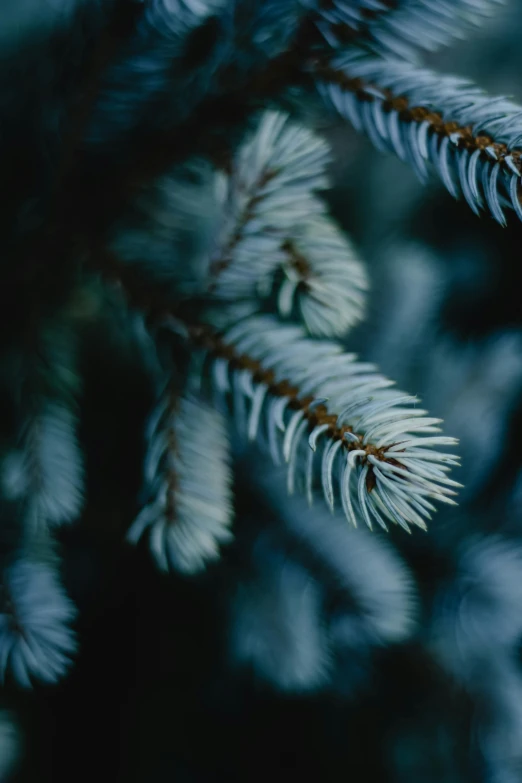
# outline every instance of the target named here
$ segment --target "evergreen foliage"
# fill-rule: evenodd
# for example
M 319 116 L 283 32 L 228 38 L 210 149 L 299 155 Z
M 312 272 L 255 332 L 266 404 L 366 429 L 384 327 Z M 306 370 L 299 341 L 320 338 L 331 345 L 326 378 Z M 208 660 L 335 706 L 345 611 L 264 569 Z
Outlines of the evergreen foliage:
M 352 701 L 367 689 L 384 650 L 417 648 L 479 707 L 474 742 L 484 780 L 514 782 L 522 760 L 522 681 L 516 657 L 521 633 L 522 554 L 513 530 L 458 541 L 458 532 L 449 532 L 464 475 L 463 500 L 492 466 L 475 462 L 459 475 L 458 438 L 441 432 L 442 419 L 419 407 L 419 378 L 412 377 L 413 394 L 400 391 L 378 369 L 361 335 L 371 332 L 375 309 L 369 269 L 357 242 L 335 221 L 328 194 L 337 156 L 324 124 L 343 122 L 343 140 L 364 133 L 379 153 L 378 169 L 390 154 L 409 165 L 429 188 L 432 173 L 479 217 L 486 213 L 502 226 L 522 217 L 522 107 L 506 97 L 492 97 L 465 78 L 436 73 L 422 64 L 422 52 L 434 52 L 501 12 L 500 0 L 85 0 L 48 3 L 45 10 L 8 0 L 2 37 L 2 172 L 9 201 L 2 215 L 3 261 L 0 397 L 4 411 L 0 441 L 0 679 L 7 694 L 50 686 L 73 672 L 78 639 L 89 639 L 81 617 L 87 586 L 68 591 L 67 547 L 78 528 L 103 539 L 104 514 L 93 523 L 92 496 L 121 458 L 125 497 L 105 535 L 128 562 L 146 562 L 182 593 L 216 581 L 225 642 L 214 664 L 265 693 Z M 445 409 L 472 461 L 467 434 L 492 442 L 499 429 L 471 394 L 444 403 L 475 369 L 474 356 L 451 363 L 451 347 L 436 344 L 433 312 L 423 324 L 421 310 L 404 291 L 403 322 L 387 326 L 382 360 L 402 385 L 417 333 L 430 341 L 432 382 L 425 395 L 437 411 Z M 88 366 L 96 355 L 119 391 L 117 409 L 139 394 L 149 402 L 143 430 L 134 442 L 142 468 L 128 479 L 123 451 L 105 454 L 105 444 L 120 437 L 117 416 L 89 416 L 89 391 L 98 384 L 103 404 L 110 384 Z M 393 282 L 415 278 L 425 293 L 436 282 L 430 259 L 412 247 L 400 250 Z M 508 397 L 522 376 L 516 344 L 502 353 L 500 339 L 490 351 L 510 367 L 501 391 Z M 446 578 L 428 598 L 422 563 L 446 557 Z M 15 764 L 19 746 L 16 717 L 6 736 L 6 768 Z M 446 507 L 440 529 L 434 513 Z

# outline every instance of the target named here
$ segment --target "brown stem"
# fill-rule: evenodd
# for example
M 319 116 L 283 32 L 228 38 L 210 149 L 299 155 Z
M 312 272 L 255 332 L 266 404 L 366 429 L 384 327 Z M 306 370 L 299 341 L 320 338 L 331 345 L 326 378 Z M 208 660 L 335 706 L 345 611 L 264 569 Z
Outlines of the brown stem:
M 222 272 L 228 268 L 232 262 L 234 251 L 242 240 L 249 221 L 253 218 L 255 209 L 262 199 L 259 193 L 266 184 L 277 175 L 277 171 L 267 167 L 261 174 L 254 186 L 251 194 L 246 203 L 242 212 L 239 216 L 237 222 L 236 230 L 225 245 L 211 262 L 210 267 L 210 273 L 212 280 L 210 291 L 215 290 L 218 281 L 217 279 Z
M 522 175 L 522 151 L 515 149 L 511 149 L 504 143 L 495 141 L 493 137 L 486 134 L 474 135 L 471 126 L 463 126 L 456 122 L 444 119 L 443 114 L 421 105 L 412 105 L 406 96 L 396 95 L 389 89 L 383 89 L 378 85 L 374 85 L 358 77 L 352 78 L 341 70 L 324 63 L 318 63 L 315 69 L 316 76 L 323 81 L 339 86 L 344 91 L 354 93 L 360 101 L 372 102 L 379 99 L 371 91 L 378 89 L 385 96 L 382 105 L 383 111 L 387 113 L 394 111 L 398 112 L 402 121 L 418 123 L 429 122 L 430 130 L 440 136 L 459 136 L 458 144 L 470 151 L 480 150 L 485 157 L 489 157 L 488 148 L 493 151 L 498 162 L 512 173 L 505 159 L 510 156 L 513 163 Z
M 133 274 L 112 255 L 106 254 L 105 261 L 101 265 L 106 277 L 109 264 L 111 268 L 109 279 L 124 291 L 131 305 L 139 307 L 146 313 L 148 322 L 159 326 L 163 320 L 173 319 L 182 324 L 186 331 L 189 340 L 196 348 L 203 349 L 215 357 L 225 359 L 232 369 L 247 370 L 252 374 L 254 382 L 266 385 L 271 396 L 289 398 L 288 406 L 291 410 L 303 412 L 303 416 L 308 422 L 310 431 L 318 426 L 327 424 L 328 428 L 324 434 L 333 441 L 341 441 L 344 449 L 348 452 L 358 449 L 365 452 L 364 461 L 371 455 L 384 462 L 397 466 L 404 467 L 396 460 L 386 456 L 387 448 L 378 448 L 371 444 L 363 444 L 363 434 L 354 433 L 352 426 L 338 424 L 338 414 L 330 413 L 324 404 L 317 404 L 316 399 L 313 395 L 302 397 L 299 388 L 288 379 L 276 381 L 274 371 L 263 366 L 262 362 L 246 354 L 241 354 L 210 326 L 202 322 L 195 321 L 193 308 L 174 307 L 161 296 L 150 290 L 146 292 L 137 277 Z M 366 481 L 367 490 L 371 492 L 376 483 L 373 469 L 370 464 Z M 358 440 L 349 440 L 344 437 L 346 433 L 353 433 Z
M 224 358 L 232 369 L 247 370 L 252 374 L 254 382 L 266 385 L 271 396 L 289 398 L 289 408 L 295 411 L 302 411 L 304 417 L 308 422 L 310 431 L 317 427 L 325 424 L 329 426 L 324 434 L 333 441 L 342 441 L 342 445 L 347 452 L 357 449 L 365 452 L 364 460 L 371 455 L 384 462 L 395 465 L 401 465 L 394 459 L 386 456 L 386 449 L 363 443 L 363 435 L 355 433 L 351 425 L 338 425 L 338 415 L 330 413 L 324 404 L 317 404 L 315 396 L 302 397 L 299 388 L 286 379 L 276 382 L 274 371 L 264 367 L 260 361 L 245 354 L 240 354 L 219 335 L 208 326 L 203 324 L 185 324 L 194 345 L 204 349 L 217 358 Z M 375 477 L 370 464 L 367 480 L 368 492 L 375 486 Z M 346 433 L 353 433 L 358 440 L 349 440 L 344 437 Z

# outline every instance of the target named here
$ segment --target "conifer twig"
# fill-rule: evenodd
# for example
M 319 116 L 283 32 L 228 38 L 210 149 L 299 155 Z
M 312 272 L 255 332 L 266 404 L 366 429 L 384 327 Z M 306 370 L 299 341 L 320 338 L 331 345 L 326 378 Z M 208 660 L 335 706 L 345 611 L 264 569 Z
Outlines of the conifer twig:
M 381 60 L 347 54 L 329 65 L 319 64 L 316 71 L 320 91 L 330 104 L 357 129 L 365 131 L 378 149 L 392 152 L 411 164 L 422 180 L 426 179 L 428 162 L 432 163 L 447 189 L 456 198 L 462 193 L 475 214 L 486 207 L 500 224 L 507 222 L 502 207 L 511 206 L 521 220 L 520 183 L 522 172 L 522 107 L 505 98 L 492 98 L 466 80 L 430 72 L 399 61 Z
M 356 525 L 357 521 L 352 502 L 352 484 L 357 484 L 357 508 L 370 528 L 373 519 L 386 529 L 386 518 L 408 529 L 409 523 L 425 528 L 425 520 L 434 509 L 429 499 L 434 498 L 450 504 L 454 492 L 450 487 L 460 486 L 445 475 L 450 465 L 459 464 L 454 456 L 431 450 L 435 446 L 455 445 L 455 439 L 437 435 L 439 419 L 427 418 L 424 411 L 415 408 L 416 398 L 389 390 L 390 382 L 375 373 L 373 366 L 356 362 L 353 355 L 344 353 L 338 344 L 308 341 L 300 328 L 283 326 L 271 317 L 256 316 L 237 322 L 223 337 L 204 325 L 184 324 L 190 339 L 210 356 L 214 363 L 214 388 L 230 400 L 239 430 L 253 440 L 260 438 L 262 428 L 274 461 L 279 461 L 281 454 L 288 465 L 288 488 L 293 491 L 300 466 L 305 465 L 305 488 L 310 501 L 313 495 L 315 451 L 322 451 L 321 484 L 328 504 L 333 507 L 340 458 L 342 468 L 338 488 L 346 515 Z M 299 452 L 305 436 L 310 447 L 306 458 Z

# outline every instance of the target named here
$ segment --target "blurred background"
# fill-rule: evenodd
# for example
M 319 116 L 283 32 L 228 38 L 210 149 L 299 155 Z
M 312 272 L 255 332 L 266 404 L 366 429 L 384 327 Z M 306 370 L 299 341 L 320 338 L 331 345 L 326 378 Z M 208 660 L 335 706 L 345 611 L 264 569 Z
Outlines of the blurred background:
M 125 323 L 113 331 L 115 345 L 102 341 L 103 323 L 94 325 L 83 355 L 86 382 L 82 431 L 87 454 L 88 505 L 82 525 L 63 531 L 67 590 L 80 609 L 81 652 L 72 674 L 60 686 L 30 695 L 5 690 L 0 718 L 0 780 L 30 781 L 93 780 L 259 783 L 279 774 L 287 781 L 353 779 L 394 783 L 521 782 L 522 776 L 522 227 L 511 213 L 506 229 L 487 216 L 477 220 L 464 202 L 454 202 L 435 180 L 423 188 L 405 164 L 375 151 L 370 142 L 332 118 L 325 130 L 334 150 L 333 187 L 329 197 L 332 214 L 350 235 L 367 265 L 371 281 L 368 316 L 346 345 L 421 399 L 432 415 L 445 419 L 445 432 L 459 438 L 462 465 L 454 477 L 464 484 L 457 509 L 439 508 L 427 533 L 393 530 L 386 536 L 351 530 L 303 506 L 298 523 L 289 516 L 282 489 L 261 455 L 240 455 L 254 461 L 259 480 L 250 484 L 238 465 L 236 541 L 204 577 L 194 580 L 158 575 L 144 547 L 130 551 L 120 543 L 132 517 L 141 478 L 142 430 L 151 395 L 137 344 L 126 336 Z M 522 101 L 522 19 L 518 2 L 513 0 L 472 36 L 428 60 L 438 70 L 468 76 L 490 91 Z

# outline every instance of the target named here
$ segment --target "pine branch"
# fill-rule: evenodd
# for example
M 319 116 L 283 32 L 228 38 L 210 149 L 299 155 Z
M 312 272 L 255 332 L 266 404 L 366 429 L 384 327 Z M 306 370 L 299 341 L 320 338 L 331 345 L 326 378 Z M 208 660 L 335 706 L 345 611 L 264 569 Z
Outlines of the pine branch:
M 416 402 L 415 398 L 384 391 L 391 383 L 375 373 L 373 367 L 358 364 L 351 355 L 343 355 L 339 346 L 306 341 L 303 330 L 283 326 L 277 319 L 244 319 L 223 338 L 203 327 L 194 326 L 194 311 L 184 320 L 181 306 L 170 303 L 162 291 L 158 301 L 143 302 L 152 326 L 169 323 L 189 340 L 202 340 L 213 355 L 226 360 L 216 363 L 217 392 L 230 397 L 238 428 L 252 440 L 261 438 L 263 428 L 274 462 L 280 459 L 280 450 L 289 464 L 288 487 L 293 491 L 302 461 L 307 495 L 312 498 L 314 478 L 313 452 L 319 442 L 322 459 L 321 483 L 328 503 L 333 506 L 335 492 L 340 495 L 346 516 L 356 525 L 352 489 L 357 483 L 357 509 L 370 527 L 375 520 L 385 528 L 389 519 L 408 528 L 409 522 L 424 527 L 434 507 L 427 498 L 438 497 L 449 503 L 453 482 L 444 475 L 454 458 L 425 450 L 424 446 L 452 444 L 456 441 L 441 436 L 419 440 L 412 432 L 438 432 L 438 420 L 425 418 L 424 413 L 399 406 Z M 214 283 L 224 298 L 245 302 L 240 308 L 253 313 L 257 306 L 253 298 L 260 288 L 272 286 L 278 268 L 294 279 L 280 290 L 279 305 L 285 315 L 293 315 L 294 298 L 309 331 L 320 335 L 341 333 L 361 315 L 364 274 L 361 265 L 350 257 L 349 247 L 322 215 L 310 221 L 310 208 L 320 211 L 309 183 L 322 182 L 326 148 L 311 135 L 287 125 L 284 115 L 266 113 L 259 130 L 239 151 L 237 170 L 247 184 L 237 199 L 234 187 L 224 193 L 231 217 L 218 246 L 225 249 L 214 259 Z M 238 306 L 207 314 L 215 328 L 231 323 Z M 125 268 L 122 279 L 131 296 L 144 297 L 139 274 L 135 281 Z M 256 237 L 248 264 L 238 250 L 251 242 L 251 236 Z M 274 255 L 259 258 L 258 242 L 268 242 Z M 339 484 L 335 471 L 342 452 L 347 457 Z M 142 523 L 147 527 L 159 512 L 152 510 L 143 514 Z M 300 454 L 305 431 L 310 435 L 310 451 Z M 282 212 L 282 204 L 294 205 L 288 216 Z M 244 347 L 229 343 L 234 333 Z M 349 422 L 344 420 L 347 405 L 352 411 Z M 334 398 L 328 409 L 323 398 Z M 262 417 L 268 417 L 266 428 L 261 426 Z M 280 444 L 278 430 L 286 431 Z M 276 365 L 270 364 L 273 351 Z
M 387 519 L 409 530 L 409 523 L 425 528 L 425 520 L 434 509 L 431 499 L 453 504 L 451 487 L 460 486 L 445 475 L 450 466 L 458 463 L 454 456 L 430 450 L 435 446 L 455 445 L 455 439 L 437 435 L 440 420 L 425 417 L 425 411 L 415 409 L 416 398 L 388 390 L 391 382 L 376 373 L 373 366 L 356 362 L 354 355 L 344 353 L 338 344 L 307 340 L 301 328 L 283 325 L 271 317 L 253 316 L 236 323 L 221 337 L 205 326 L 188 326 L 187 330 L 192 340 L 204 349 L 212 359 L 214 389 L 229 402 L 239 431 L 252 440 L 265 438 L 273 460 L 278 464 L 281 454 L 288 465 L 288 491 L 293 492 L 301 471 L 306 494 L 312 501 L 315 469 L 314 452 L 321 453 L 321 483 L 327 504 L 333 509 L 335 494 L 340 495 L 346 517 L 356 526 L 358 513 L 371 529 L 373 520 L 387 530 Z
M 382 151 L 392 151 L 413 167 L 423 181 L 427 176 L 427 161 L 433 164 L 444 185 L 455 198 L 462 193 L 475 214 L 486 208 L 502 226 L 506 221 L 503 208 L 510 205 L 521 220 L 520 181 L 522 173 L 522 107 L 502 97 L 492 98 L 464 79 L 439 74 L 397 61 L 380 60 L 348 55 L 340 58 L 332 66 L 319 66 L 317 74 L 319 90 L 325 99 L 358 130 L 365 131 L 375 146 Z
M 224 225 L 210 268 L 210 290 L 215 297 L 230 300 L 252 297 L 269 298 L 276 282 L 279 288 L 278 305 L 281 314 L 289 318 L 297 312 L 310 333 L 316 335 L 345 334 L 362 316 L 367 280 L 362 266 L 349 242 L 324 215 L 325 207 L 314 192 L 327 186 L 325 170 L 330 158 L 327 144 L 313 134 L 288 121 L 287 115 L 275 112 L 265 112 L 254 134 L 240 148 L 233 160 L 231 174 L 223 177 Z
M 34 679 L 46 683 L 54 683 L 63 676 L 71 665 L 71 659 L 76 650 L 76 641 L 71 626 L 76 614 L 75 608 L 67 597 L 58 581 L 53 566 L 24 555 L 20 557 L 3 573 L 0 588 L 0 683 L 4 683 L 8 670 L 19 685 L 25 688 L 31 688 Z
M 434 52 L 456 39 L 462 39 L 470 31 L 493 16 L 498 9 L 504 4 L 505 0 L 439 0 L 435 3 L 431 0 L 306 0 L 310 6 L 316 7 L 321 16 L 318 26 L 328 44 L 336 49 L 354 43 L 367 48 L 380 55 L 390 55 L 408 59 L 415 59 L 419 49 Z
M 326 188 L 328 183 L 325 171 L 330 159 L 329 149 L 325 142 L 310 132 L 289 121 L 288 115 L 278 112 L 268 111 L 263 114 L 256 130 L 241 146 L 232 161 L 230 175 L 224 180 L 222 189 L 224 205 L 223 233 L 219 238 L 210 271 L 211 277 L 210 289 L 216 297 L 231 299 L 255 295 L 257 288 L 271 278 L 284 259 L 282 244 L 297 226 L 305 225 L 308 219 L 323 209 L 314 196 L 314 192 Z
M 58 299 L 55 279 L 50 287 L 49 276 L 42 275 L 42 268 L 32 264 L 36 244 L 58 270 L 64 289 L 69 290 L 71 270 L 89 252 L 93 236 L 106 243 L 115 221 L 128 211 L 140 189 L 195 153 L 221 162 L 238 143 L 251 116 L 290 85 L 309 80 L 302 68 L 303 54 L 309 50 L 307 15 L 293 0 L 263 4 L 235 20 L 236 5 L 219 1 L 200 3 L 160 0 L 143 6 L 139 0 L 115 0 L 114 21 L 101 36 L 81 86 L 86 98 L 73 114 L 61 167 L 54 168 L 56 197 L 52 211 L 55 217 L 24 244 L 22 260 L 12 274 L 27 300 L 26 309 L 41 315 L 41 308 Z M 238 61 L 235 43 L 239 44 L 248 60 L 255 50 L 257 58 L 245 68 Z M 246 47 L 242 26 L 245 21 L 254 26 Z M 271 27 L 288 18 L 294 21 L 269 34 Z M 207 67 L 215 77 L 208 84 Z M 98 173 L 104 170 L 103 187 Z
M 28 536 L 78 519 L 83 503 L 83 456 L 78 442 L 77 399 L 79 382 L 76 355 L 76 340 L 70 324 L 61 319 L 43 330 L 34 349 L 18 357 L 19 387 L 16 403 L 19 421 L 16 438 L 6 443 L 2 463 L 2 489 L 7 498 L 21 505 L 24 532 Z
M 76 648 L 75 636 L 71 626 L 76 612 L 60 585 L 58 574 L 60 565 L 52 536 L 55 527 L 77 520 L 83 503 L 83 456 L 77 439 L 77 400 L 79 387 L 76 325 L 82 317 L 81 302 L 76 296 L 61 313 L 42 325 L 37 336 L 31 331 L 28 339 L 19 345 L 15 344 L 2 360 L 2 380 L 9 387 L 2 390 L 4 402 L 8 401 L 11 407 L 7 420 L 3 422 L 0 470 L 0 493 L 2 520 L 0 532 L 0 681 L 11 677 L 24 688 L 30 688 L 35 681 L 54 683 L 66 673 Z
M 21 453 L 12 455 L 5 469 L 5 478 L 8 490 L 25 495 L 26 523 L 32 528 L 56 526 L 77 520 L 83 504 L 83 462 L 76 435 L 77 424 L 75 412 L 59 403 L 48 402 L 26 424 Z
M 228 435 L 222 415 L 192 396 L 179 399 L 171 384 L 167 382 L 150 417 L 147 432 L 148 445 L 144 467 L 144 488 L 145 504 L 127 534 L 127 539 L 135 544 L 148 528 L 150 532 L 149 545 L 158 567 L 164 571 L 175 570 L 185 574 L 193 574 L 203 569 L 206 563 L 219 557 L 219 546 L 231 540 L 230 527 L 233 515 Z

